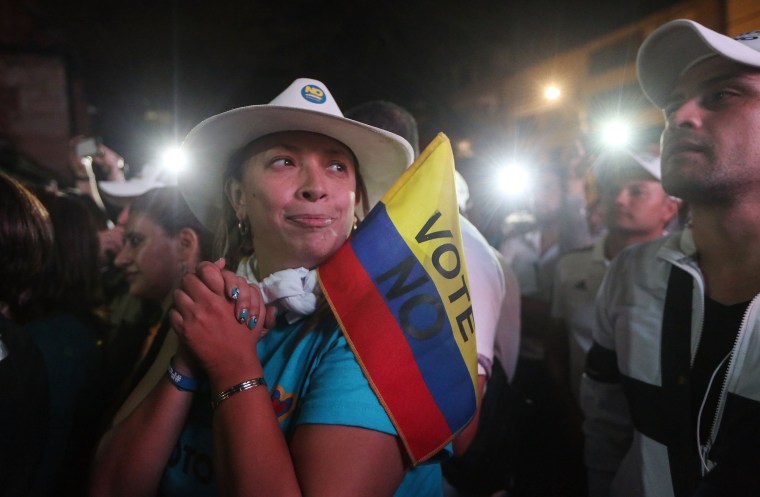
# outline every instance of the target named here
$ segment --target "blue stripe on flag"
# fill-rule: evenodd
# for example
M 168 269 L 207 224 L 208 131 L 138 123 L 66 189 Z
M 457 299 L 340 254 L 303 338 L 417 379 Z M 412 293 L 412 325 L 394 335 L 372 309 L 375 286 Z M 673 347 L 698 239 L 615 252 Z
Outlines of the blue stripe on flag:
M 373 280 L 404 334 L 427 386 L 452 431 L 466 423 L 474 408 L 475 402 L 472 380 L 454 336 L 442 301 L 433 282 L 390 220 L 384 204 L 378 203 L 365 221 L 360 229 L 356 232 L 350 242 L 355 254 Z M 404 276 L 397 273 L 381 282 L 377 279 L 404 261 L 408 264 L 409 274 Z M 470 408 L 463 408 L 462 399 L 470 399 Z M 388 295 L 394 288 L 396 283 L 398 295 Z M 421 283 L 412 289 L 413 283 Z

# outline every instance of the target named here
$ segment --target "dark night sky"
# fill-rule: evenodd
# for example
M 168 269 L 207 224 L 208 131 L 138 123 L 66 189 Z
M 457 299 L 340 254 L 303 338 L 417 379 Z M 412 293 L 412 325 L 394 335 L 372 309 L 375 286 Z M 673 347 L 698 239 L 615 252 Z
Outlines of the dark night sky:
M 45 0 L 41 2 L 46 29 L 69 47 L 73 70 L 83 78 L 88 99 L 93 105 L 95 131 L 133 162 L 142 162 L 158 144 L 180 138 L 202 118 L 239 106 L 268 102 L 298 76 L 319 78 L 327 85 L 343 109 L 369 99 L 388 99 L 405 106 L 424 119 L 423 135 L 455 127 L 459 119 L 446 104 L 468 82 L 506 76 L 521 66 L 571 47 L 674 2 L 670 0 L 648 0 L 613 2 L 606 0 L 502 0 L 375 2 L 360 0 L 263 2 L 232 0 L 166 0 L 115 2 Z M 170 121 L 148 123 L 144 118 L 146 111 L 163 111 Z

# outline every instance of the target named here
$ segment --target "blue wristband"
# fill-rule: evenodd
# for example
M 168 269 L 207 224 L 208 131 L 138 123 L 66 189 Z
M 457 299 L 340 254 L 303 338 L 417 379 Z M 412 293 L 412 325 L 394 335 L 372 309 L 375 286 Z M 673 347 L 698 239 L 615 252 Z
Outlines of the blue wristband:
M 196 392 L 198 389 L 198 381 L 182 374 L 176 371 L 170 362 L 170 364 L 166 373 L 166 377 L 171 381 L 178 390 L 183 391 Z

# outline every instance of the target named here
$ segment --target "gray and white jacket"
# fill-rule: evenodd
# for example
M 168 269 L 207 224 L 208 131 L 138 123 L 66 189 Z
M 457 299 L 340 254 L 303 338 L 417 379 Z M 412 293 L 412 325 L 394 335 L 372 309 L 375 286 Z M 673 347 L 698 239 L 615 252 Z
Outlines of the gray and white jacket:
M 697 252 L 689 229 L 654 241 L 631 247 L 615 258 L 598 293 L 593 346 L 588 359 L 581 388 L 581 403 L 584 413 L 585 455 L 591 494 L 604 495 L 610 479 L 609 495 L 616 497 L 679 497 L 690 494 L 696 479 L 719 463 L 721 438 L 737 438 L 737 427 L 733 425 L 732 409 L 739 404 L 743 414 L 757 412 L 759 417 L 750 420 L 760 428 L 760 294 L 749 304 L 728 361 L 728 369 L 719 398 L 717 412 L 702 414 L 715 417 L 710 439 L 698 441 L 696 428 L 691 427 L 688 375 L 699 345 L 703 325 L 705 282 L 694 256 Z M 672 292 L 668 305 L 671 310 L 664 312 L 672 268 L 681 268 L 682 292 Z M 691 333 L 667 332 L 676 326 L 663 325 L 664 320 L 671 324 L 673 317 L 686 320 L 683 328 Z M 760 445 L 759 428 L 746 434 L 754 445 Z

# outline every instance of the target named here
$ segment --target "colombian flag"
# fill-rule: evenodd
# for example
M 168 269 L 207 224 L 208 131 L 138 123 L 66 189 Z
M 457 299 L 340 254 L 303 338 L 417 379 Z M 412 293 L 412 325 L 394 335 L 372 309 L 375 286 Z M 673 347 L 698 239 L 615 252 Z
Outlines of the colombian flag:
M 400 436 L 413 464 L 426 460 L 445 446 L 470 420 L 476 409 L 477 370 L 474 322 L 460 231 L 454 179 L 454 162 L 449 140 L 440 133 L 373 209 L 345 245 L 318 269 L 320 284 L 359 362 Z

